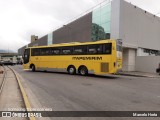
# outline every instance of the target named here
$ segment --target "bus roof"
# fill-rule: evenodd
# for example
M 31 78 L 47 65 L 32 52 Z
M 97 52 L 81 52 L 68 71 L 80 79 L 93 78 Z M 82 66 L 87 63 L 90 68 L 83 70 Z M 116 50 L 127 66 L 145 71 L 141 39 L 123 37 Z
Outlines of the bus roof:
M 63 43 L 55 44 L 44 46 L 39 46 L 29 47 L 25 49 L 32 48 L 41 48 L 54 47 L 67 46 L 75 46 L 73 45 L 77 46 L 75 45 L 81 45 L 94 44 L 106 43 L 110 43 L 116 40 L 113 39 L 109 39 L 105 40 L 101 40 L 93 42 L 75 42 Z

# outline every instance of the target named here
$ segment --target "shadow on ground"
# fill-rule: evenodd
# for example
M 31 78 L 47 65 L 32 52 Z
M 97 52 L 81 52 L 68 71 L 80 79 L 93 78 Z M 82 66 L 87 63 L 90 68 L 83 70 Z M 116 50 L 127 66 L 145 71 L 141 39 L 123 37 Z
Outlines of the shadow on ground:
M 86 76 L 82 76 L 83 77 L 91 77 L 98 78 L 111 79 L 118 79 L 119 77 L 120 76 L 110 74 L 108 75 L 97 75 L 93 74 L 89 74 Z M 68 75 L 72 76 L 66 72 L 62 72 L 52 71 L 34 71 L 40 73 L 44 73 L 51 74 L 49 73 L 55 74 L 59 74 Z M 73 75 L 76 76 L 81 76 L 80 74 L 75 74 L 77 75 Z M 33 72 L 29 70 L 28 70 L 25 72 Z

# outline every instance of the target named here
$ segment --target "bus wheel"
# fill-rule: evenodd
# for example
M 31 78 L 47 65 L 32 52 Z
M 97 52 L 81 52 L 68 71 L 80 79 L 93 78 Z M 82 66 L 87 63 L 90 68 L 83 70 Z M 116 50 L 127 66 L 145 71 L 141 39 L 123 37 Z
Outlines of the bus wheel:
M 76 68 L 73 66 L 69 66 L 67 72 L 68 70 L 68 73 L 73 75 L 74 74 L 76 73 Z
M 35 65 L 32 65 L 31 68 L 32 72 L 35 72 L 36 68 L 35 70 Z
M 79 73 L 84 76 L 88 74 L 88 70 L 87 67 L 83 66 L 82 65 L 79 69 Z

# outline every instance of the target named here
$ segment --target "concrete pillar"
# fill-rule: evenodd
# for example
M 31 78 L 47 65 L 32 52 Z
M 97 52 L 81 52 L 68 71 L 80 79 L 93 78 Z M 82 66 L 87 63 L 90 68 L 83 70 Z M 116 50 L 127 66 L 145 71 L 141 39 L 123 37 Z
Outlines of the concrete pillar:
M 123 48 L 123 56 L 122 60 L 123 58 L 122 65 L 122 70 L 124 71 L 128 71 L 127 67 L 128 65 L 128 49 L 127 48 Z
M 126 48 L 124 48 L 123 53 L 123 66 L 122 70 L 125 71 L 135 71 L 135 67 L 136 53 L 136 49 Z
M 111 39 L 120 39 L 120 9 L 121 5 L 119 4 L 121 4 L 121 0 L 113 0 L 111 3 Z

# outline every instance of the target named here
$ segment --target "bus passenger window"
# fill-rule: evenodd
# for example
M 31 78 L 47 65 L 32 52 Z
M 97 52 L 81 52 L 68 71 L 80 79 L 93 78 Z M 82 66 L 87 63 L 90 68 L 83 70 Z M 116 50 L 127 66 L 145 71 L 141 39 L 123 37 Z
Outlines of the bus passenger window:
M 73 54 L 78 55 L 86 54 L 87 52 L 87 46 L 74 46 Z
M 102 51 L 106 54 L 111 54 L 112 50 L 111 47 L 112 49 L 112 44 L 111 43 L 106 43 L 104 46 L 104 50 Z
M 73 47 L 62 47 L 62 54 L 67 55 L 71 55 L 73 51 Z
M 44 55 L 50 55 L 50 48 L 41 48 L 40 51 L 40 55 L 46 56 Z
M 90 53 L 97 53 L 97 50 L 94 48 L 89 48 L 88 51 Z
M 103 53 L 103 45 L 101 43 L 99 46 L 98 44 L 97 51 L 100 55 L 101 54 Z
M 74 53 L 82 53 L 83 52 L 82 49 L 74 49 Z
M 60 54 L 60 50 L 56 48 L 52 48 L 50 52 L 51 55 L 59 55 Z
M 31 49 L 31 56 L 39 56 L 40 54 L 40 49 L 36 48 L 32 48 L 34 49 Z
M 102 47 L 102 45 L 100 44 L 98 45 L 89 45 L 88 48 L 88 53 L 91 54 L 101 54 L 103 50 Z
M 40 53 L 41 55 L 45 55 L 45 49 L 43 48 L 39 51 L 42 51 Z
M 50 48 L 46 48 L 46 52 L 45 50 L 46 55 L 50 55 Z
M 62 50 L 62 54 L 71 54 L 71 50 L 68 49 L 67 51 L 67 49 L 65 50 L 66 49 Z

